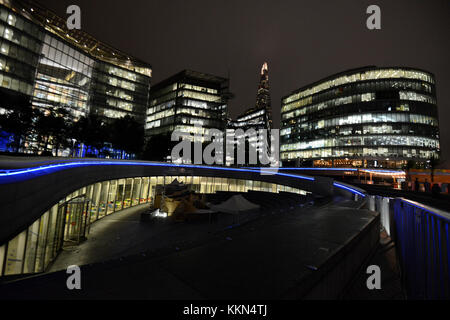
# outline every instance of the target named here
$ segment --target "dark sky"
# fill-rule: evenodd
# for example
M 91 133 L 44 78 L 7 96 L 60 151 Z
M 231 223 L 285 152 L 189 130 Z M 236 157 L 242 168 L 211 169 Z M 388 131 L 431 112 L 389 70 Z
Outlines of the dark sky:
M 450 71 L 450 2 L 446 0 L 398 0 L 394 1 L 338 0 L 303 1 L 197 0 L 126 0 L 39 0 L 45 5 L 64 17 L 68 5 L 78 4 L 82 12 L 82 28 L 104 42 L 153 65 L 153 84 L 183 69 L 190 69 L 223 76 L 231 75 L 231 89 L 236 97 L 230 104 L 230 113 L 233 117 L 254 105 L 260 68 L 264 61 L 268 61 L 274 123 L 278 128 L 280 111 L 281 97 L 300 87 L 332 74 L 352 68 L 369 65 L 386 66 L 407 66 L 425 69 L 435 74 L 437 85 L 437 95 L 440 117 L 442 159 L 450 165 Z M 381 7 L 382 30 L 369 31 L 366 27 L 366 7 L 374 3 Z

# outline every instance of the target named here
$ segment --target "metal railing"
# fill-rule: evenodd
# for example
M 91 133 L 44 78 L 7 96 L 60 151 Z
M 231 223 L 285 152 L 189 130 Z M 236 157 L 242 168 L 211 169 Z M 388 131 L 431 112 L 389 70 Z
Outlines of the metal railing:
M 369 196 L 368 209 L 380 212 L 382 226 L 395 242 L 397 255 L 401 271 L 402 283 L 408 299 L 450 299 L 450 237 L 449 233 L 450 213 L 424 205 L 420 203 L 402 198 L 394 198 L 378 196 Z
M 407 295 L 409 299 L 450 299 L 450 247 L 449 230 L 450 214 L 409 200 L 399 198 L 394 201 L 394 217 L 395 226 L 394 239 L 396 246 L 402 272 L 402 279 Z

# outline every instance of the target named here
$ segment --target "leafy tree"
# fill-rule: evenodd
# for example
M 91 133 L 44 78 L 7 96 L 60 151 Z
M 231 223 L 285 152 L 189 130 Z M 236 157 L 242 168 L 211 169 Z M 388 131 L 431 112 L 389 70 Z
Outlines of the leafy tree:
M 108 127 L 110 134 L 110 141 L 113 145 L 114 148 L 119 149 L 131 154 L 138 154 L 142 152 L 144 141 L 144 128 L 134 117 L 128 116 L 113 120 Z
M 409 181 L 411 180 L 410 174 L 410 170 L 416 167 L 416 165 L 415 161 L 411 160 L 408 160 L 406 164 L 406 165 L 403 166 L 404 171 L 405 169 L 406 175 L 406 180 Z
M 27 138 L 33 133 L 34 127 L 34 121 L 38 116 L 40 112 L 36 109 L 32 108 L 28 101 L 22 101 L 16 105 L 11 107 L 9 111 L 2 115 L 0 115 L 0 126 L 3 131 L 13 135 L 13 140 L 11 144 L 15 152 L 19 152 L 19 151 L 23 146 Z
M 86 117 L 82 117 L 76 122 L 74 122 L 71 128 L 71 137 L 76 140 L 80 143 L 83 143 L 99 150 L 103 148 L 105 142 L 109 140 L 108 127 L 104 121 L 98 116 L 94 114 L 90 114 Z
M 171 136 L 168 134 L 161 134 L 155 135 L 150 137 L 150 138 L 145 145 L 144 151 L 142 156 L 144 160 L 155 161 L 165 161 L 167 156 L 171 154 L 171 148 L 174 143 L 171 140 Z
M 437 166 L 439 163 L 439 158 L 438 158 L 433 155 L 432 155 L 429 161 L 430 168 L 431 172 L 431 181 L 433 184 L 434 180 L 434 176 L 435 170 Z

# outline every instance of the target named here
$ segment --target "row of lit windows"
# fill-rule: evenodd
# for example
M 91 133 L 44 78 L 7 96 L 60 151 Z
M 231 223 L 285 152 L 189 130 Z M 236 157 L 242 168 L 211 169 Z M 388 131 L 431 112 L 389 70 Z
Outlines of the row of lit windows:
M 31 82 L 33 81 L 35 74 L 35 69 L 31 66 L 27 64 L 20 62 L 19 62 L 14 59 L 12 59 L 0 56 L 0 71 L 2 71 L 6 73 L 9 73 L 14 76 L 17 77 L 27 80 Z
M 80 108 L 87 109 L 87 103 L 86 105 L 87 98 L 86 94 L 82 92 L 75 90 L 71 92 L 68 92 L 64 94 L 56 93 L 52 93 L 46 90 L 35 89 L 34 94 L 34 98 L 41 100 L 48 101 L 52 105 L 75 106 Z M 37 81 L 36 86 L 43 87 Z
M 309 101 L 316 104 L 320 102 L 331 100 L 337 97 L 347 96 L 359 94 L 363 94 L 369 92 L 376 92 L 382 95 L 389 95 L 390 92 L 398 92 L 399 90 L 403 90 L 420 92 L 431 95 L 435 95 L 433 89 L 430 84 L 423 82 L 411 80 L 403 80 L 399 81 L 389 80 L 374 80 L 374 81 L 354 83 L 345 85 L 345 86 L 327 90 L 311 96 L 283 105 L 283 110 L 287 108 L 286 112 L 299 106 L 304 106 Z
M 133 104 L 131 103 L 126 102 L 114 99 L 108 98 L 107 100 L 106 98 L 106 103 L 108 106 L 117 108 L 128 111 L 133 111 Z
M 438 158 L 438 154 L 436 151 L 405 147 L 380 147 L 376 148 L 356 147 L 341 148 L 329 148 L 308 150 L 288 152 L 281 152 L 281 160 L 305 159 L 320 158 L 338 158 L 371 157 L 392 159 L 399 158 L 417 158 L 427 160 L 433 156 Z
M 43 35 L 40 31 L 40 28 L 23 18 L 11 12 L 7 9 L 4 7 L 0 7 L 0 20 L 5 22 L 9 25 L 18 29 L 36 38 L 41 39 Z
M 406 122 L 425 124 L 433 126 L 438 126 L 438 122 L 436 118 L 424 115 L 415 114 L 393 113 L 367 113 L 363 114 L 359 114 L 346 116 L 312 122 L 298 124 L 298 127 L 302 130 L 310 131 L 330 127 L 346 125 L 366 123 L 401 122 L 408 123 Z
M 222 101 L 220 96 L 204 93 L 197 92 L 193 91 L 183 90 L 179 90 L 177 96 L 180 97 L 190 98 L 205 101 L 214 102 L 218 102 Z
M 436 104 L 436 100 L 432 97 L 427 95 L 414 92 L 406 91 L 400 91 L 399 94 L 400 100 L 407 100 L 424 102 L 432 104 Z
M 88 91 L 84 90 L 80 87 L 75 87 L 66 82 L 61 79 L 53 78 L 38 73 L 36 79 L 33 95 L 33 103 L 35 105 L 34 101 L 38 101 L 41 105 L 46 102 L 46 107 L 57 105 L 73 107 L 77 107 L 85 113 L 89 112 L 87 101 L 88 101 Z
M 382 124 L 376 125 L 359 125 L 341 126 L 318 131 L 304 132 L 298 138 L 296 132 L 293 133 L 292 128 L 286 128 L 281 130 L 280 133 L 283 142 L 290 143 L 299 139 L 303 141 L 314 139 L 329 137 L 346 136 L 352 135 L 383 134 L 392 134 L 415 135 L 433 137 L 437 137 L 437 128 L 431 128 L 427 126 L 422 126 L 415 124 L 396 124 L 394 125 Z
M 375 100 L 375 93 L 365 93 L 361 94 L 343 97 L 337 98 L 323 102 L 303 108 L 298 109 L 297 102 L 284 106 L 282 110 L 282 120 L 288 119 L 309 113 L 316 112 L 328 108 L 341 105 L 353 103 L 364 102 Z M 289 113 L 283 113 L 293 109 L 297 109 Z
M 9 27 L 5 26 L 1 23 L 0 24 L 0 37 L 10 41 L 33 52 L 39 52 L 41 45 L 40 43 L 31 37 L 19 31 Z
M 126 112 L 111 109 L 101 108 L 96 108 L 97 111 L 96 111 L 98 115 L 103 116 L 109 118 L 114 118 L 112 119 L 121 118 L 125 116 L 129 114 Z
M 107 77 L 107 84 L 108 84 L 115 87 L 120 87 L 131 91 L 135 91 L 136 87 L 135 84 L 124 80 L 121 80 L 115 77 Z M 106 77 L 101 77 L 104 78 Z
M 161 111 L 172 107 L 174 106 L 176 101 L 175 100 L 171 100 L 164 103 L 151 107 L 147 109 L 147 114 L 150 115 Z
M 109 66 L 107 68 L 107 72 L 112 75 L 121 77 L 136 82 L 137 80 L 137 75 L 131 72 L 126 71 L 121 69 Z
M 189 108 L 179 107 L 176 110 L 176 114 L 186 114 L 198 117 L 209 118 L 217 118 L 217 113 L 215 112 L 193 108 Z
M 38 59 L 38 55 L 32 53 L 24 48 L 21 47 L 11 43 L 5 40 L 0 40 L 0 54 L 17 60 L 24 64 L 28 64 L 29 65 L 34 69 L 37 63 Z
M 237 119 L 238 122 L 245 121 L 255 118 L 259 118 L 261 116 L 265 114 L 265 109 L 263 109 L 258 111 L 245 116 L 239 117 Z
M 188 185 L 190 189 L 202 194 L 213 194 L 217 192 L 242 192 L 255 191 L 276 193 L 287 192 L 306 195 L 306 191 L 286 186 L 257 181 L 239 179 L 191 176 L 176 176 L 164 177 L 154 177 L 130 178 L 99 182 L 80 189 L 66 197 L 45 213 L 25 230 L 7 243 L 0 247 L 0 276 L 29 273 L 43 272 L 56 257 L 62 248 L 64 241 L 76 240 L 84 230 L 88 230 L 90 224 L 106 216 L 118 211 L 141 204 L 152 203 L 155 199 L 157 187 L 168 185 L 175 181 Z M 85 206 L 86 219 L 80 219 L 77 212 L 78 206 L 71 203 L 71 200 L 89 198 L 88 202 L 78 204 Z
M 220 121 L 213 119 L 206 119 L 197 117 L 189 116 L 178 116 L 176 119 L 172 116 L 167 116 L 157 115 L 160 117 L 159 119 L 147 122 L 144 129 L 151 129 L 156 128 L 170 124 L 173 124 L 174 122 L 179 123 L 186 125 L 214 127 L 220 127 Z M 166 112 L 173 111 L 171 110 L 167 110 L 162 112 Z M 187 131 L 190 132 L 192 131 Z
M 175 113 L 173 108 L 169 109 L 156 113 L 147 116 L 147 122 L 150 122 L 164 118 L 174 115 Z
M 179 85 L 179 89 L 183 89 L 196 91 L 209 93 L 212 94 L 217 94 L 218 92 L 218 90 L 210 88 L 199 86 L 194 85 L 185 83 L 180 83 Z
M 4 75 L 0 73 L 0 87 L 17 91 L 26 95 L 31 95 L 33 90 L 33 88 L 30 84 L 20 80 Z
M 283 120 L 289 119 L 297 116 L 315 112 L 328 108 L 352 103 L 365 102 L 375 100 L 376 96 L 375 93 L 365 93 L 356 95 L 337 98 L 333 99 L 310 106 L 302 108 L 297 107 L 297 102 L 287 105 L 283 107 L 282 116 Z M 409 91 L 399 91 L 399 100 L 406 100 L 424 102 L 432 104 L 436 104 L 436 100 L 432 97 L 428 95 L 418 93 Z M 289 113 L 283 113 L 293 109 L 297 109 Z M 406 109 L 401 111 L 407 111 Z
M 202 101 L 193 100 L 187 99 L 182 99 L 181 103 L 185 106 L 197 108 L 202 109 L 212 109 L 213 106 L 212 106 L 206 102 Z
M 383 145 L 406 146 L 415 146 L 431 148 L 439 148 L 439 140 L 422 137 L 410 136 L 400 136 L 398 135 L 394 136 L 355 136 L 339 137 L 300 142 L 291 144 L 282 144 L 280 151 L 287 151 L 311 149 L 329 147 L 352 146 L 376 146 Z
M 122 90 L 116 89 L 106 89 L 106 95 L 118 98 L 129 101 L 133 101 L 133 97 L 126 92 Z
M 335 79 L 323 82 L 320 84 L 292 95 L 284 99 L 283 103 L 286 104 L 304 97 L 312 95 L 330 88 L 339 86 L 350 83 L 361 81 L 380 79 L 391 79 L 396 78 L 415 79 L 425 81 L 430 83 L 434 83 L 434 79 L 428 74 L 424 72 L 418 71 L 398 69 L 379 69 L 375 70 L 371 70 L 359 72 L 349 75 L 342 76 Z

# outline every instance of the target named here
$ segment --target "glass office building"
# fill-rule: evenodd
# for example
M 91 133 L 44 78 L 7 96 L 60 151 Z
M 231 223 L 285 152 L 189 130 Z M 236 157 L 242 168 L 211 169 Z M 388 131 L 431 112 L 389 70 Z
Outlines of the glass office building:
M 69 111 L 75 121 L 91 112 L 107 119 L 122 117 L 126 115 L 134 116 L 144 122 L 145 112 L 148 105 L 151 73 L 151 66 L 101 42 L 81 30 L 68 30 L 64 19 L 34 1 L 0 0 L 0 91 L 2 95 L 23 96 L 31 101 L 32 106 L 46 110 L 63 108 Z
M 424 162 L 433 157 L 438 158 L 440 153 L 438 111 L 436 103 L 436 93 L 434 76 L 429 72 L 408 68 L 381 68 L 370 66 L 340 73 L 299 89 L 282 98 L 280 142 L 280 154 L 282 162 L 286 165 L 403 167 L 408 160 Z
M 191 134 L 197 133 L 198 134 L 206 135 L 211 128 L 218 129 L 223 131 L 226 126 L 227 103 L 229 98 L 228 85 L 228 79 L 216 76 L 189 70 L 185 70 L 153 86 L 150 95 L 150 104 L 147 112 L 145 129 L 147 138 L 160 134 L 167 134 L 171 135 L 174 130 Z

